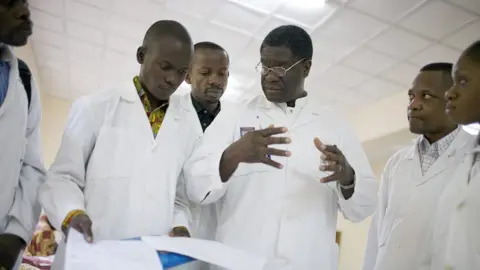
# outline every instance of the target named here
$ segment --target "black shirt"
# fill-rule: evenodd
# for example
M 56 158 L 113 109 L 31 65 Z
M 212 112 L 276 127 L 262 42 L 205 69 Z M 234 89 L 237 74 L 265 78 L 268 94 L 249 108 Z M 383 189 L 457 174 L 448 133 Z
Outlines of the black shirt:
M 220 111 L 221 107 L 220 103 L 219 102 L 218 106 L 213 113 L 211 113 L 206 109 L 192 96 L 191 95 L 192 103 L 196 111 L 203 131 L 205 131 L 208 127 L 213 121 Z

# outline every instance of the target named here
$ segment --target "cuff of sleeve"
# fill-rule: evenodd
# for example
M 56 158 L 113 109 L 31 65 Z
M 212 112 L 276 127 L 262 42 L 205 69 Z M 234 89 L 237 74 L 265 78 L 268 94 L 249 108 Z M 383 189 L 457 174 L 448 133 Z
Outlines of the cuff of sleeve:
M 79 210 L 81 211 L 85 211 L 85 208 L 83 207 L 70 207 L 66 208 L 62 209 L 64 210 L 58 211 L 58 215 L 56 215 L 53 217 L 49 216 L 47 211 L 47 216 L 53 227 L 58 230 L 62 230 L 62 227 L 63 223 L 69 214 L 73 211 Z
M 215 201 L 220 198 L 223 194 L 225 189 L 231 181 L 223 182 L 222 181 L 220 174 L 220 163 L 223 155 L 223 151 L 218 153 L 213 154 L 212 153 L 214 162 L 212 162 L 213 167 L 211 167 L 209 171 L 214 172 L 211 176 L 210 174 L 211 180 L 208 190 L 205 197 L 202 201 L 201 203 L 203 204 L 208 203 Z
M 4 233 L 16 235 L 23 239 L 25 243 L 29 243 L 32 237 L 33 231 L 27 230 L 17 219 L 13 218 L 8 224 L 4 232 Z

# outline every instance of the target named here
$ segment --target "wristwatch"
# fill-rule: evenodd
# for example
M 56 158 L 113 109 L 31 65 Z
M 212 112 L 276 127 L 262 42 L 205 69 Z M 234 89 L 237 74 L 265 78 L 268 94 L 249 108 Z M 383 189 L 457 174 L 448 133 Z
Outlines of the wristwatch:
M 352 184 L 348 185 L 343 185 L 339 183 L 340 187 L 345 190 L 351 189 L 355 187 L 356 180 L 355 173 L 354 171 L 353 176 L 354 180 L 353 180 Z

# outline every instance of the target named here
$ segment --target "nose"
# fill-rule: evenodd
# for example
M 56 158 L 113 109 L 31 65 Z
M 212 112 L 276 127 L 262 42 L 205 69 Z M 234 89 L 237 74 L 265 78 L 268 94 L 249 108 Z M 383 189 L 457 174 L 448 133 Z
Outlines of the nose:
M 219 87 L 221 83 L 220 81 L 221 81 L 218 75 L 213 75 L 209 77 L 209 81 L 208 81 L 211 86 L 214 86 Z
M 410 102 L 408 106 L 408 109 L 412 111 L 419 111 L 423 109 L 423 105 L 417 98 L 413 98 Z
M 19 2 L 18 6 L 16 10 L 16 14 L 15 14 L 17 19 L 26 20 L 30 20 L 30 12 L 27 1 L 19 1 Z
M 170 86 L 176 86 L 182 83 L 180 82 L 183 81 L 182 76 L 181 76 L 176 72 L 172 72 L 166 76 L 165 77 L 165 82 Z
M 446 101 L 448 101 L 453 100 L 457 98 L 457 92 L 455 88 L 456 87 L 453 87 L 451 88 L 445 92 L 445 93 L 444 97 Z
M 269 70 L 267 73 L 267 74 L 264 75 L 265 81 L 270 82 L 275 82 L 279 81 L 279 79 L 276 75 L 275 76 L 273 71 Z

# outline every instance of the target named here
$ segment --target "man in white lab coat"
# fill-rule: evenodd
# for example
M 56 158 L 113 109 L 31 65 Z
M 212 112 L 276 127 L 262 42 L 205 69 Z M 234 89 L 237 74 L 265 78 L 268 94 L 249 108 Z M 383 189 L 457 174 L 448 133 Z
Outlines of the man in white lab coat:
M 66 232 L 72 228 L 82 233 L 87 241 L 91 242 L 95 239 L 120 239 L 146 235 L 160 235 L 169 233 L 176 236 L 188 236 L 187 225 L 177 227 L 171 231 L 174 221 L 174 204 L 177 181 L 191 143 L 190 135 L 192 131 L 185 125 L 180 125 L 180 120 L 184 118 L 184 111 L 180 106 L 179 101 L 171 96 L 184 80 L 193 55 L 193 46 L 188 31 L 178 22 L 166 20 L 154 23 L 147 31 L 143 43 L 139 48 L 136 55 L 140 68 L 140 73 L 124 86 L 113 90 L 84 97 L 74 103 L 57 156 L 47 175 L 47 180 L 40 190 L 40 200 L 49 219 L 53 226 Z
M 264 94 L 235 109 L 224 109 L 204 136 L 201 144 L 194 152 L 184 168 L 189 199 L 201 204 L 208 204 L 223 198 L 216 235 L 217 241 L 269 259 L 275 263 L 274 269 L 337 269 L 338 257 L 338 247 L 335 242 L 337 211 L 341 211 L 347 219 L 358 222 L 373 213 L 376 203 L 376 183 L 368 161 L 360 144 L 346 121 L 335 112 L 318 106 L 304 89 L 304 81 L 310 70 L 313 51 L 311 37 L 302 29 L 291 24 L 273 29 L 265 38 L 260 48 L 261 60 L 257 67 L 261 75 L 261 81 Z
M 31 236 L 39 217 L 41 208 L 37 201 L 37 195 L 38 189 L 43 181 L 45 171 L 43 166 L 40 135 L 41 104 L 38 89 L 26 65 L 15 57 L 11 48 L 13 46 L 24 46 L 32 32 L 32 24 L 28 7 L 25 1 L 14 0 L 12 1 L 0 1 L 0 158 L 0 269 L 8 269 L 17 268 L 19 263 L 14 267 L 16 261 L 20 262 L 22 250 L 30 240 Z
M 200 138 L 214 120 L 221 109 L 221 105 L 220 100 L 227 86 L 229 74 L 229 57 L 225 49 L 217 44 L 210 42 L 200 42 L 194 45 L 194 57 L 190 68 L 186 78 L 186 82 L 191 85 L 191 93 L 185 95 L 184 100 L 188 110 L 195 112 L 191 123 L 194 123 L 196 133 Z M 190 208 L 192 216 L 192 236 L 198 238 L 213 240 L 216 227 L 216 215 L 217 207 L 215 204 L 204 206 L 194 204 L 190 204 Z
M 186 78 L 186 82 L 191 85 L 191 92 L 183 96 L 181 103 L 185 110 L 189 112 L 188 118 L 184 123 L 193 127 L 194 135 L 198 138 L 202 137 L 204 133 L 212 123 L 220 111 L 221 106 L 220 100 L 227 86 L 229 74 L 229 57 L 225 49 L 215 43 L 206 41 L 194 44 L 194 57 Z M 189 221 L 192 237 L 210 240 L 214 240 L 214 233 L 216 229 L 217 209 L 217 204 L 205 205 L 200 205 L 188 202 L 186 194 L 183 176 L 181 176 L 177 194 L 182 194 L 189 205 L 190 212 L 191 216 Z M 189 265 L 190 269 L 208 269 L 208 265 L 201 262 L 194 262 Z
M 457 168 L 441 197 L 435 222 L 437 225 L 434 230 L 432 246 L 436 248 L 433 253 L 431 269 L 452 269 L 461 270 L 480 269 L 480 235 L 479 231 L 480 221 L 480 201 L 478 193 L 480 189 L 480 134 L 476 140 L 468 144 L 469 150 L 462 162 Z M 453 69 L 453 86 L 445 95 L 447 102 L 446 112 L 455 123 L 466 125 L 480 122 L 480 40 L 468 47 L 462 54 Z
M 364 270 L 388 270 L 421 269 L 429 266 L 424 261 L 425 255 L 429 253 L 429 236 L 432 229 L 438 199 L 445 185 L 453 176 L 454 169 L 459 165 L 467 149 L 467 143 L 475 138 L 456 125 L 445 113 L 445 93 L 453 84 L 451 77 L 452 63 L 432 63 L 422 68 L 414 80 L 408 92 L 409 103 L 408 108 L 408 119 L 410 132 L 420 135 L 413 145 L 398 152 L 389 159 L 382 175 L 378 207 L 371 224 L 368 240 L 364 266 Z

